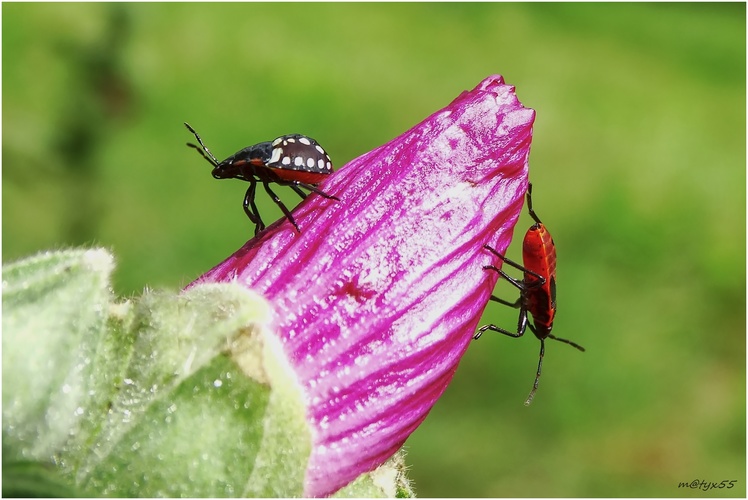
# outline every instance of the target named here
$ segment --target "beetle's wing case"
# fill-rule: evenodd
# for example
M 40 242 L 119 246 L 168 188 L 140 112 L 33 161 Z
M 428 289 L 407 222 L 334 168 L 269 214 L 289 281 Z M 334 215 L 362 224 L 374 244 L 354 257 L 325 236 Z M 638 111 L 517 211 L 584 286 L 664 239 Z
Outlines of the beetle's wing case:
M 300 134 L 291 134 L 276 138 L 272 143 L 272 150 L 267 164 L 268 168 L 307 172 L 313 176 L 317 182 L 333 171 L 333 166 L 329 156 L 316 140 Z M 298 178 L 298 174 L 294 174 L 293 178 Z

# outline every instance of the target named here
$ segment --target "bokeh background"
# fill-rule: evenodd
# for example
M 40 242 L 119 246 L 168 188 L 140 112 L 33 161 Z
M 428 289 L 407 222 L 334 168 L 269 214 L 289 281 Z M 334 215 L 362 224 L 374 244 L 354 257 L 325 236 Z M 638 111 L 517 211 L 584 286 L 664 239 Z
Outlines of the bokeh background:
M 746 4 L 6 4 L 2 5 L 3 134 L 2 167 L 2 247 L 4 263 L 41 250 L 74 245 L 104 245 L 117 253 L 116 292 L 129 297 L 147 286 L 179 288 L 244 244 L 253 230 L 240 207 L 246 184 L 212 179 L 209 165 L 183 144 L 192 138 L 181 122 L 190 122 L 220 159 L 250 144 L 299 131 L 319 139 L 338 166 L 403 132 L 488 75 L 500 72 L 515 87 L 522 102 L 537 111 L 531 160 L 536 209 L 551 230 L 558 248 L 559 310 L 554 332 L 588 347 L 584 355 L 555 341 L 548 344 L 539 394 L 529 409 L 522 405 L 534 379 L 539 343 L 531 336 L 519 340 L 488 334 L 470 347 L 449 389 L 407 444 L 410 473 L 419 496 L 606 496 L 745 496 L 746 444 Z M 705 492 L 678 488 L 678 482 L 735 480 L 735 488 Z M 490 303 L 483 319 L 510 327 L 516 323 L 516 311 Z M 262 192 L 257 201 L 268 223 L 282 215 Z M 519 260 L 519 241 L 531 220 L 523 213 L 509 255 Z M 294 192 L 278 189 L 290 206 L 298 203 Z M 512 298 L 517 292 L 500 284 L 496 292 Z

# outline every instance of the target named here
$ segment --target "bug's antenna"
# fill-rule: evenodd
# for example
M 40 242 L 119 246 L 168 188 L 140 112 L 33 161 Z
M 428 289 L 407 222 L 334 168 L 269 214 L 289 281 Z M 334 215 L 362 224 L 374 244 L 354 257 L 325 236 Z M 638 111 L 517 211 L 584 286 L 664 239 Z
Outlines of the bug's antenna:
M 536 376 L 533 387 L 527 399 L 523 405 L 528 406 L 532 403 L 536 392 L 538 388 L 539 379 L 541 375 L 542 362 L 544 355 L 544 339 L 540 339 L 541 344 L 538 367 Z M 565 343 L 574 347 L 583 352 L 586 350 L 583 347 L 573 342 L 566 339 L 560 338 L 549 334 L 547 338 L 549 338 Z
M 536 392 L 538 388 L 539 379 L 541 375 L 542 362 L 544 355 L 544 340 L 540 338 L 541 345 L 537 372 L 533 387 L 524 404 L 525 406 L 529 406 L 534 398 Z
M 572 341 L 562 338 L 557 337 L 553 335 L 549 334 L 547 337 L 567 344 L 581 351 L 582 352 L 586 352 L 585 348 L 578 344 Z
M 194 135 L 201 147 L 201 148 L 196 145 L 191 143 L 187 143 L 187 146 L 191 147 L 198 151 L 202 156 L 214 166 L 218 166 L 219 162 L 206 146 L 205 146 L 197 132 L 186 122 L 184 124 L 189 131 Z

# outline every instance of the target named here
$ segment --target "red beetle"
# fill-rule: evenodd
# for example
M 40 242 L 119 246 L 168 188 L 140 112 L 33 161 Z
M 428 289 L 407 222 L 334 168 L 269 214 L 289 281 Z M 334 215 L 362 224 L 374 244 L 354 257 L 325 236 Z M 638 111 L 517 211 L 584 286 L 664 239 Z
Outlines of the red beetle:
M 541 343 L 537 372 L 533 387 L 525 403 L 529 405 L 533 399 L 538 387 L 544 353 L 544 340 L 548 338 L 563 342 L 584 352 L 583 347 L 569 340 L 557 337 L 551 334 L 556 311 L 556 251 L 554 242 L 550 234 L 532 208 L 532 183 L 527 189 L 527 200 L 529 213 L 536 223 L 528 229 L 523 242 L 523 267 L 487 245 L 483 246 L 509 265 L 523 272 L 524 276 L 522 280 L 514 279 L 496 266 L 484 266 L 484 269 L 492 269 L 520 290 L 520 297 L 512 303 L 492 295 L 489 299 L 511 307 L 520 309 L 517 332 L 509 331 L 492 324 L 482 326 L 473 337 L 478 338 L 487 330 L 495 331 L 516 338 L 522 337 L 528 326 Z M 528 322 L 528 313 L 532 316 L 533 322 Z
M 334 171 L 330 158 L 323 148 L 312 138 L 299 134 L 292 134 L 279 137 L 271 142 L 264 142 L 244 148 L 220 163 L 204 144 L 198 134 L 189 124 L 184 123 L 188 130 L 193 133 L 201 147 L 191 143 L 186 144 L 195 149 L 209 162 L 214 166 L 212 174 L 216 179 L 233 178 L 248 181 L 250 185 L 246 192 L 243 205 L 244 210 L 249 219 L 255 224 L 255 235 L 265 227 L 254 200 L 257 182 L 261 182 L 266 191 L 299 233 L 299 227 L 290 212 L 280 199 L 270 188 L 270 183 L 291 187 L 302 199 L 308 196 L 300 188 L 316 193 L 326 198 L 340 201 L 337 197 L 324 193 L 315 186 Z

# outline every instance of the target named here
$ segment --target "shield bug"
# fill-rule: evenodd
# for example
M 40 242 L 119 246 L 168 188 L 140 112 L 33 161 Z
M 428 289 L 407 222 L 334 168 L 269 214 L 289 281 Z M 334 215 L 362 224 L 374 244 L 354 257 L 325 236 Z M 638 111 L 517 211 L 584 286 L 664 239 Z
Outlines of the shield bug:
M 299 233 L 300 230 L 290 211 L 270 187 L 271 183 L 291 187 L 303 200 L 307 195 L 301 188 L 320 195 L 326 198 L 339 201 L 337 197 L 327 194 L 315 186 L 333 172 L 332 162 L 324 149 L 312 138 L 299 134 L 284 135 L 270 142 L 263 142 L 244 148 L 224 160 L 219 162 L 205 145 L 199 135 L 188 123 L 184 124 L 195 137 L 200 146 L 190 143 L 186 144 L 199 152 L 213 167 L 212 176 L 217 179 L 236 178 L 250 183 L 244 198 L 243 207 L 247 216 L 255 225 L 255 235 L 265 227 L 255 203 L 255 195 L 257 183 L 261 183 L 266 191 Z
M 556 251 L 554 242 L 549 232 L 534 211 L 532 205 L 532 185 L 530 184 L 527 191 L 527 201 L 529 214 L 535 222 L 528 230 L 523 241 L 523 265 L 514 262 L 488 245 L 483 246 L 507 264 L 524 273 L 523 279 L 516 279 L 510 276 L 501 269 L 494 266 L 484 266 L 484 269 L 495 271 L 520 291 L 520 297 L 513 303 L 492 295 L 491 300 L 520 310 L 517 331 L 510 331 L 492 324 L 481 326 L 474 336 L 476 340 L 487 330 L 495 331 L 516 338 L 522 337 L 528 327 L 540 341 L 541 344 L 537 371 L 533 387 L 525 403 L 526 406 L 531 404 L 537 390 L 544 356 L 544 340 L 548 338 L 568 344 L 581 351 L 586 350 L 572 341 L 557 337 L 551 334 L 556 311 Z M 532 324 L 528 319 L 528 314 L 532 316 Z

